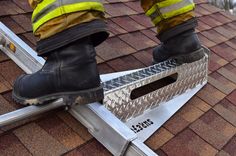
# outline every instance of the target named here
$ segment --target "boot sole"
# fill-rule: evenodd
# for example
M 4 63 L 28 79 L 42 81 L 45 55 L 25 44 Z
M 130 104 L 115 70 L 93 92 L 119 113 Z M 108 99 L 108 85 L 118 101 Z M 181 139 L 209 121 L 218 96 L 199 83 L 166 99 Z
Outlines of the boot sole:
M 169 58 L 170 59 L 175 59 L 178 64 L 191 63 L 199 60 L 205 56 L 205 53 L 204 48 L 201 48 L 191 53 L 184 55 L 176 55 Z M 156 64 L 161 62 L 158 62 L 154 60 L 153 59 L 153 64 Z
M 64 92 L 56 93 L 40 97 L 34 98 L 26 98 L 15 95 L 14 91 L 12 94 L 13 99 L 18 103 L 22 104 L 23 105 L 40 105 L 48 103 L 58 99 L 62 98 L 64 103 L 67 105 L 73 105 L 80 104 L 78 105 L 84 104 L 88 104 L 90 103 L 102 101 L 104 97 L 103 88 L 104 87 L 100 86 L 99 87 L 91 89 L 84 90 L 75 92 Z

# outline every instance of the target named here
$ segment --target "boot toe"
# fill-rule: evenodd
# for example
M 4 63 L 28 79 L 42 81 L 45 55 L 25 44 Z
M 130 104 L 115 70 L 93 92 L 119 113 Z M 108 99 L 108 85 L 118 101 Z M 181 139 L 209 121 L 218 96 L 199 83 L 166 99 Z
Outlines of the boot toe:
M 22 86 L 21 83 L 22 79 L 27 75 L 25 74 L 21 75 L 15 80 L 13 87 L 13 91 L 15 94 L 16 95 L 20 95 L 21 87 Z
M 15 80 L 13 87 L 13 90 L 12 97 L 17 103 L 24 104 L 23 102 L 23 98 L 25 98 L 24 95 L 23 88 L 23 84 L 22 80 L 28 75 L 26 74 L 24 74 L 20 76 Z

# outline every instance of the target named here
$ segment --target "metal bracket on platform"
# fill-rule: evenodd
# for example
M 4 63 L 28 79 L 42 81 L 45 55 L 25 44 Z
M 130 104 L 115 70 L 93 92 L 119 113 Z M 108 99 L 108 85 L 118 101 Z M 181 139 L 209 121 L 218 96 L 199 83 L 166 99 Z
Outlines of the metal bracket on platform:
M 143 143 L 148 138 L 160 127 L 196 93 L 207 83 L 208 61 L 208 49 L 203 48 L 206 53 L 205 57 L 198 61 L 192 63 L 179 65 L 173 60 L 169 60 L 146 68 L 135 70 L 101 75 L 104 87 L 104 92 L 105 96 L 103 104 L 99 103 L 94 103 L 86 105 L 78 105 L 70 107 L 69 112 L 87 128 L 90 133 L 114 155 L 141 156 L 155 156 L 156 154 Z M 21 67 L 25 72 L 30 73 L 37 71 L 42 67 L 44 60 L 38 57 L 34 51 L 13 33 L 7 27 L 0 23 L 0 49 Z M 59 100 L 44 106 L 29 106 L 16 111 L 5 114 L 0 116 L 0 127 L 49 110 L 65 106 L 60 98 Z M 133 91 L 142 87 L 159 81 L 168 77 L 174 78 L 173 82 L 143 95 L 132 97 Z

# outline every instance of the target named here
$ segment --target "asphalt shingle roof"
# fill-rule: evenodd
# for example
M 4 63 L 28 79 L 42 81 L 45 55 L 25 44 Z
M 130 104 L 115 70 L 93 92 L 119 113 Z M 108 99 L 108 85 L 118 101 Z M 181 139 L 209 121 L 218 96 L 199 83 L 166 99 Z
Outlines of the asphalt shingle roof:
M 209 83 L 196 95 L 177 113 L 145 142 L 148 146 L 160 155 L 180 156 L 181 155 L 216 155 L 221 156 L 236 155 L 236 45 L 236 17 L 213 6 L 208 4 L 206 0 L 194 0 L 197 4 L 196 11 L 196 15 L 199 20 L 199 25 L 196 30 L 202 43 L 212 51 L 209 66 Z M 104 147 L 89 134 L 84 126 L 76 120 L 68 113 L 61 109 L 59 109 L 41 115 L 0 129 L 0 155 L 73 155 L 104 156 L 111 155 Z M 150 21 L 144 14 L 139 4 L 139 0 L 103 0 L 106 11 L 107 20 L 111 34 L 110 38 L 97 48 L 97 59 L 100 73 L 106 73 L 126 70 L 143 67 L 150 65 L 152 60 L 152 48 L 160 43 L 156 38 L 155 28 Z M 32 30 L 30 20 L 32 10 L 28 5 L 26 0 L 0 0 L 0 20 L 18 35 L 22 39 L 34 49 L 37 41 L 32 34 Z M 15 110 L 21 107 L 11 99 L 12 86 L 14 81 L 23 71 L 12 61 L 2 53 L 0 51 L 0 114 Z

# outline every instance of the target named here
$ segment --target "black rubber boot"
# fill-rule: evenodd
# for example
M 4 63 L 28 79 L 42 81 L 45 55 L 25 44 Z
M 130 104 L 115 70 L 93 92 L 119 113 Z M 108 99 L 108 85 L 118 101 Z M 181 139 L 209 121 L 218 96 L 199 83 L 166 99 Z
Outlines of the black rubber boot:
M 153 64 L 155 64 L 172 58 L 177 60 L 178 63 L 190 63 L 198 60 L 204 57 L 204 51 L 201 45 L 197 35 L 194 31 L 194 29 L 190 29 L 190 30 L 184 32 L 168 39 L 169 40 L 163 41 L 161 45 L 156 47 L 153 51 Z
M 102 100 L 103 98 L 103 89 L 100 83 L 100 79 L 95 58 L 96 54 L 93 46 L 89 37 L 87 37 L 72 43 L 59 49 L 53 51 L 48 54 L 46 62 L 41 70 L 33 74 L 20 76 L 15 82 L 13 92 L 13 97 L 15 101 L 21 104 L 27 105 L 28 104 L 33 105 L 46 103 L 49 101 L 61 98 L 69 105 L 74 104 L 86 104 Z

